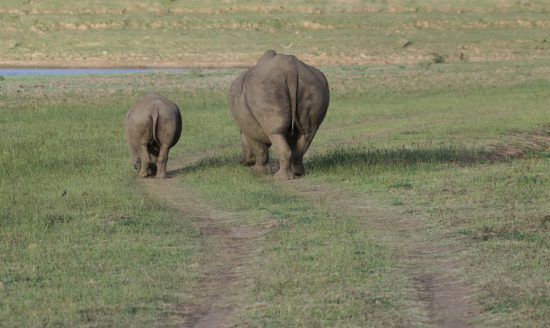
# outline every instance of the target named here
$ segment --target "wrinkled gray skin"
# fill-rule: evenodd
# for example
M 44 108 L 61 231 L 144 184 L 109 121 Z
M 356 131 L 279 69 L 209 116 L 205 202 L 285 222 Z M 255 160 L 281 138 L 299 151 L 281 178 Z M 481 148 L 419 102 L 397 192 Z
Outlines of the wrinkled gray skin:
M 274 50 L 269 50 L 259 60 L 255 66 L 242 74 L 232 83 L 230 91 L 230 108 L 234 119 L 241 131 L 242 165 L 254 165 L 254 169 L 259 172 L 272 173 L 268 163 L 268 149 L 272 144 L 279 157 L 279 168 L 274 177 L 281 179 L 291 179 L 304 174 L 303 158 L 325 116 L 329 103 L 329 90 L 327 80 L 321 71 L 302 62 L 294 56 L 277 54 Z
M 130 109 L 126 117 L 126 126 L 125 124 L 126 137 L 134 167 L 137 170 L 140 177 L 152 176 L 156 174 L 156 178 L 166 178 L 166 165 L 170 148 L 174 146 L 178 141 L 182 130 L 182 121 L 179 109 L 173 102 L 155 93 L 151 93 L 140 100 Z

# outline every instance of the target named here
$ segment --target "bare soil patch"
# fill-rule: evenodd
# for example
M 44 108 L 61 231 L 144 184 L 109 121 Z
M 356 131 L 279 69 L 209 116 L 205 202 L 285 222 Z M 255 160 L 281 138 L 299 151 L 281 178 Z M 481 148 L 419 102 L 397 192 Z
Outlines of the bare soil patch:
M 40 54 L 25 55 L 14 58 L 7 57 L 0 59 L 0 67 L 5 68 L 192 68 L 213 69 L 236 68 L 247 68 L 256 61 L 257 54 L 249 53 L 220 53 L 207 55 L 200 53 L 187 53 L 183 56 L 168 55 L 164 56 L 143 53 L 130 57 L 126 54 L 113 54 L 92 56 L 86 57 L 79 54 L 66 54 L 59 56 Z M 300 59 L 311 65 L 324 67 L 382 65 L 430 65 L 434 63 L 434 55 L 426 52 L 418 52 L 373 54 L 357 52 L 349 53 L 316 54 L 311 51 L 306 51 L 300 54 Z M 453 63 L 467 61 L 472 63 L 495 62 L 511 62 L 525 59 L 525 55 L 504 51 L 500 53 L 472 49 L 469 53 L 462 52 L 452 53 L 442 57 L 438 57 L 446 63 Z M 546 58 L 546 51 L 542 50 L 533 50 L 529 57 L 533 60 Z M 331 25 L 324 26 L 314 23 L 306 24 L 304 28 L 315 30 L 323 29 L 328 30 L 332 29 Z M 285 50 L 284 53 L 292 53 L 292 50 Z

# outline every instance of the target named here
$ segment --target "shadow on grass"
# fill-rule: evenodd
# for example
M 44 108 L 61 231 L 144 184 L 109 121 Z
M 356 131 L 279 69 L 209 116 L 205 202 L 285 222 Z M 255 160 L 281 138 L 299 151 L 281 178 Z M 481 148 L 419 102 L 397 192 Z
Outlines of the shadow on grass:
M 341 167 L 386 165 L 396 167 L 409 167 L 420 164 L 451 163 L 462 165 L 503 162 L 525 158 L 548 158 L 550 153 L 550 125 L 544 125 L 536 130 L 513 134 L 503 139 L 499 143 L 487 146 L 488 148 L 476 148 L 450 144 L 443 144 L 434 147 L 422 146 L 398 146 L 383 148 L 377 148 L 370 146 L 350 146 L 338 149 L 328 150 L 324 153 L 311 156 L 306 164 L 312 168 L 320 170 Z
M 176 177 L 183 174 L 188 174 L 199 171 L 212 168 L 221 167 L 228 165 L 233 165 L 239 163 L 238 157 L 231 155 L 216 155 L 218 156 L 205 157 L 196 161 L 179 168 L 173 170 L 167 171 L 168 178 Z
M 385 165 L 393 167 L 411 167 L 421 164 L 452 163 L 459 165 L 467 165 L 485 163 L 505 162 L 530 156 L 548 157 L 544 147 L 535 147 L 519 144 L 514 146 L 502 145 L 490 149 L 474 148 L 462 146 L 446 145 L 437 146 L 432 148 L 408 146 L 381 148 L 358 146 L 350 146 L 338 149 L 328 150 L 323 153 L 310 156 L 305 163 L 308 169 L 321 171 L 348 167 Z M 186 174 L 217 167 L 239 165 L 238 154 L 221 154 L 215 156 L 205 157 L 183 167 L 167 172 L 169 177 L 175 177 L 182 174 Z M 275 157 L 276 155 L 272 150 L 270 160 L 270 164 L 274 172 L 278 169 L 278 163 Z
M 386 165 L 395 167 L 399 166 L 403 167 L 412 166 L 419 164 L 442 163 L 455 163 L 461 165 L 467 165 L 475 163 L 485 163 L 492 162 L 489 152 L 484 150 L 467 148 L 465 147 L 443 146 L 435 148 L 422 148 L 406 147 L 396 148 L 353 147 L 332 150 L 325 153 L 311 156 L 307 161 L 307 165 L 313 170 L 328 170 L 340 167 L 367 166 Z

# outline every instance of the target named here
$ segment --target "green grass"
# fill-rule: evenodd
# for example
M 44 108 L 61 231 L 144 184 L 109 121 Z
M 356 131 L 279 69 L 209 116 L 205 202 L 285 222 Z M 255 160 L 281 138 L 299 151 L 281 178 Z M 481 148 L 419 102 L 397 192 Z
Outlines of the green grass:
M 244 323 L 264 325 L 358 323 L 370 318 L 381 324 L 406 323 L 417 309 L 407 310 L 403 277 L 396 270 L 391 254 L 376 242 L 356 219 L 314 207 L 289 187 L 253 175 L 236 164 L 238 141 L 226 107 L 224 90 L 235 71 L 216 71 L 197 74 L 86 78 L 8 78 L 2 82 L 2 214 L 2 322 L 15 326 L 23 316 L 28 324 L 103 325 L 147 325 L 168 315 L 167 305 L 183 301 L 173 290 L 191 288 L 194 275 L 188 266 L 197 249 L 197 237 L 188 221 L 177 219 L 173 211 L 144 198 L 130 171 L 121 128 L 125 111 L 136 97 L 162 80 L 164 93 L 181 105 L 186 123 L 184 135 L 173 156 L 211 151 L 213 158 L 183 172 L 184 182 L 212 200 L 216 206 L 243 213 L 243 218 L 259 218 L 259 223 L 275 219 L 278 227 L 270 234 L 254 274 L 254 296 L 239 317 Z M 548 97 L 544 93 L 549 83 L 540 78 L 510 86 L 495 81 L 483 88 L 464 86 L 452 91 L 423 84 L 429 78 L 420 74 L 407 90 L 394 83 L 400 75 L 411 76 L 417 68 L 357 68 L 351 71 L 331 69 L 328 76 L 337 80 L 330 112 L 307 161 L 308 181 L 336 184 L 352 195 L 385 199 L 389 205 L 409 208 L 426 216 L 436 224 L 468 239 L 469 279 L 482 289 L 480 300 L 496 322 L 519 318 L 535 325 L 547 319 L 548 296 L 544 291 L 548 254 L 547 206 L 548 192 L 548 157 L 539 152 L 522 161 L 495 163 L 483 156 L 507 135 L 537 129 L 547 120 Z M 347 91 L 346 84 L 352 81 L 368 84 L 387 81 L 377 89 L 365 88 L 365 92 Z M 447 66 L 433 73 L 435 79 L 461 70 Z M 543 67 L 518 68 L 515 75 L 534 74 Z M 357 79 L 355 73 L 374 71 L 374 80 Z M 493 69 L 489 66 L 485 71 L 470 72 L 486 79 Z M 393 90 L 400 90 L 398 95 L 383 101 Z M 188 87 L 184 93 L 176 92 L 181 84 Z M 348 129 L 345 117 L 350 120 L 356 128 Z M 515 254 L 512 262 L 505 254 Z
M 550 235 L 548 221 L 550 190 L 549 186 L 548 131 L 550 97 L 546 93 L 550 83 L 533 76 L 529 81 L 511 84 L 510 79 L 475 87 L 459 86 L 442 90 L 437 88 L 425 91 L 414 85 L 415 92 L 397 95 L 380 102 L 376 96 L 387 97 L 385 92 L 366 95 L 364 99 L 375 99 L 373 103 L 361 109 L 356 106 L 361 103 L 355 96 L 343 97 L 342 102 L 351 114 L 345 118 L 357 117 L 357 128 L 346 129 L 342 115 L 334 115 L 338 108 L 333 102 L 333 123 L 342 125 L 341 129 L 334 128 L 335 136 L 328 133 L 323 138 L 330 150 L 320 151 L 311 157 L 306 168 L 313 172 L 309 178 L 315 181 L 340 185 L 357 197 L 383 199 L 388 205 L 399 206 L 413 213 L 429 218 L 430 222 L 455 236 L 464 238 L 463 247 L 468 260 L 465 264 L 465 278 L 481 290 L 480 300 L 488 322 L 499 325 L 518 320 L 527 326 L 540 326 L 549 319 L 549 296 L 547 291 L 549 262 L 548 242 Z M 491 153 L 502 144 L 520 147 L 528 145 L 524 131 L 538 131 L 547 137 L 545 150 L 534 152 L 527 150 L 523 160 L 508 160 L 500 156 L 496 163 Z M 330 146 L 331 139 L 340 143 L 338 147 Z
M 197 233 L 189 222 L 176 215 L 175 211 L 145 197 L 129 166 L 122 130 L 123 118 L 129 104 L 125 97 L 113 97 L 103 100 L 92 98 L 82 90 L 66 93 L 61 98 L 57 85 L 62 79 L 41 80 L 52 98 L 33 97 L 32 86 L 28 97 L 17 99 L 18 93 L 9 91 L 12 85 L 35 83 L 36 79 L 6 80 L 2 85 L 0 165 L 0 308 L 0 327 L 29 326 L 150 326 L 170 313 L 169 306 L 182 301 L 182 296 L 172 292 L 192 283 L 195 274 L 188 268 L 197 250 Z M 87 85 L 77 81 L 79 88 Z
M 183 110 L 184 134 L 170 156 L 204 158 L 200 163 L 180 169 L 177 179 L 219 209 L 240 213 L 241 223 L 256 226 L 272 225 L 249 271 L 254 286 L 235 318 L 235 324 L 258 326 L 316 325 L 323 326 L 360 325 L 366 321 L 385 326 L 414 324 L 426 319 L 425 309 L 410 296 L 410 279 L 400 270 L 394 253 L 364 221 L 351 213 L 312 202 L 289 183 L 279 183 L 268 177 L 259 177 L 237 164 L 239 146 L 236 128 L 229 115 L 226 102 L 227 87 L 239 70 L 194 71 L 188 73 L 129 76 L 52 78 L 7 78 L 0 82 L 1 127 L 0 162 L 0 255 L 0 321 L 2 326 L 146 326 L 175 323 L 179 315 L 173 306 L 189 301 L 185 295 L 196 286 L 197 268 L 193 264 L 206 249 L 199 248 L 200 237 L 188 219 L 180 217 L 176 211 L 145 196 L 130 167 L 122 130 L 126 110 L 140 96 L 153 89 L 173 99 Z M 298 182 L 303 186 L 330 185 L 344 198 L 359 199 L 423 217 L 431 225 L 461 240 L 465 261 L 461 277 L 479 289 L 477 299 L 482 305 L 482 322 L 498 325 L 520 320 L 527 325 L 539 326 L 548 320 L 548 201 L 548 150 L 527 149 L 523 159 L 513 160 L 491 156 L 503 144 L 527 145 L 532 132 L 548 129 L 548 62 L 511 64 L 440 64 L 426 71 L 418 66 L 382 66 L 325 68 L 333 93 L 331 108 L 306 160 L 307 175 Z
M 77 66 L 249 66 L 269 47 L 321 66 L 331 85 L 331 104 L 327 116 L 306 158 L 306 177 L 285 184 L 255 175 L 237 164 L 239 137 L 227 109 L 228 84 L 238 75 L 238 69 L 192 70 L 183 73 L 121 76 L 0 78 L 0 326 L 141 327 L 177 325 L 198 281 L 200 259 L 211 250 L 201 247 L 201 237 L 192 222 L 178 211 L 147 197 L 131 170 L 123 133 L 124 115 L 131 104 L 151 90 L 173 99 L 183 110 L 184 132 L 171 157 L 203 158 L 197 164 L 177 169 L 176 181 L 197 193 L 210 206 L 239 214 L 240 223 L 269 229 L 247 271 L 253 287 L 235 314 L 234 323 L 240 326 L 375 326 L 418 326 L 426 323 L 427 312 L 411 292 L 412 280 L 401 268 L 390 237 L 370 228 L 370 218 L 331 205 L 331 200 L 300 193 L 297 189 L 333 188 L 337 199 L 357 200 L 392 213 L 413 215 L 449 237 L 461 248 L 459 278 L 476 287 L 475 299 L 482 305 L 478 325 L 504 326 L 519 322 L 526 326 L 544 326 L 550 319 L 549 296 L 549 144 L 536 144 L 537 135 L 548 139 L 550 98 L 549 15 L 548 1 L 285 1 L 281 2 L 155 1 L 3 1 L 0 7 L 0 65 Z M 526 151 L 520 159 L 507 158 L 500 153 L 511 146 Z
M 549 296 L 549 144 L 539 145 L 533 131 L 548 138 L 550 117 L 548 37 L 550 5 L 545 1 L 304 1 L 265 2 L 169 1 L 5 1 L 0 6 L 0 65 L 77 66 L 249 66 L 268 48 L 292 54 L 322 67 L 330 82 L 332 99 L 329 112 L 306 158 L 307 175 L 298 182 L 282 183 L 258 176 L 237 164 L 239 146 L 236 129 L 227 110 L 227 90 L 238 69 L 192 70 L 184 73 L 122 76 L 0 78 L 0 326 L 134 327 L 167 326 L 181 323 L 182 309 L 197 286 L 200 258 L 211 250 L 201 247 L 201 236 L 189 218 L 146 195 L 130 167 L 122 129 L 126 111 L 135 100 L 153 89 L 177 102 L 183 110 L 184 134 L 170 156 L 204 158 L 193 166 L 180 168 L 176 179 L 218 209 L 239 213 L 240 224 L 270 228 L 246 272 L 253 285 L 235 314 L 234 323 L 240 326 L 376 326 L 424 325 L 428 313 L 411 292 L 412 279 L 401 268 L 391 238 L 370 227 L 370 219 L 341 208 L 331 208 L 331 200 L 301 193 L 295 188 L 333 188 L 337 198 L 356 200 L 392 213 L 421 217 L 431 229 L 447 234 L 461 248 L 459 278 L 476 287 L 475 299 L 482 305 L 478 325 L 504 326 L 519 322 L 526 326 L 544 326 L 550 319 Z M 509 159 L 498 152 L 513 147 L 526 150 L 521 159 Z
M 548 176 L 550 165 L 546 156 L 534 155 L 524 160 L 498 163 L 491 163 L 484 160 L 479 162 L 462 162 L 461 157 L 471 158 L 472 152 L 468 150 L 461 152 L 438 149 L 431 151 L 416 151 L 393 149 L 388 151 L 372 150 L 362 153 L 362 149 L 353 148 L 345 152 L 332 152 L 312 158 L 310 162 L 314 180 L 342 184 L 353 194 L 368 198 L 381 197 L 388 205 L 401 206 L 415 214 L 428 217 L 431 223 L 448 231 L 453 235 L 463 239 L 463 254 L 467 255 L 468 260 L 465 266 L 467 280 L 474 283 L 482 292 L 479 300 L 494 322 L 501 325 L 514 320 L 520 320 L 528 326 L 538 326 L 548 320 L 549 311 L 548 304 L 549 296 L 545 287 L 548 282 L 549 238 L 548 219 L 550 190 Z

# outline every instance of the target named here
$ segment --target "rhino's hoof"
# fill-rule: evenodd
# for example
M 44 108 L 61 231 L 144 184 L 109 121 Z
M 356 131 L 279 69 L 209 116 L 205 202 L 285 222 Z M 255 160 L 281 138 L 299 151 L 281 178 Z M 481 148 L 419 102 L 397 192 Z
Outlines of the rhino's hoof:
M 241 165 L 246 166 L 252 166 L 256 164 L 256 162 L 254 158 L 253 159 L 249 159 L 241 158 L 240 163 Z
M 299 177 L 304 175 L 305 173 L 305 169 L 303 164 L 298 164 L 300 165 L 294 165 L 292 166 L 292 170 L 295 176 Z
M 294 175 L 288 170 L 280 170 L 274 175 L 276 179 L 283 180 L 290 180 L 294 178 Z
M 258 173 L 265 174 L 271 174 L 272 172 L 271 167 L 268 165 L 255 165 L 254 167 L 254 171 Z

